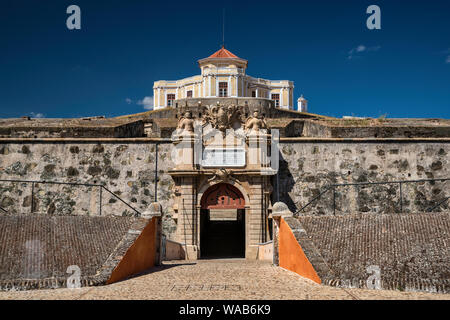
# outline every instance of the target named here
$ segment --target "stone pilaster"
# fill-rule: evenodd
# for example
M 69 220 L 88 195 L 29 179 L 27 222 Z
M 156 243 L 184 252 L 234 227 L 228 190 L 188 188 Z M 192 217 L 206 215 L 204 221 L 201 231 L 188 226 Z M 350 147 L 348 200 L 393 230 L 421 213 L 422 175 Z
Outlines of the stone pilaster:
M 246 258 L 251 259 L 256 259 L 258 248 L 259 243 L 263 242 L 262 235 L 263 226 L 262 221 L 262 203 L 263 193 L 261 181 L 261 177 L 254 177 L 250 189 L 250 195 L 249 193 L 250 203 L 249 216 L 247 220 L 248 242 Z
M 188 260 L 194 260 L 198 259 L 198 253 L 197 232 L 198 228 L 197 217 L 197 210 L 195 204 L 194 183 L 194 177 L 182 177 L 180 186 L 181 200 L 179 210 L 179 216 L 177 229 L 179 242 L 183 243 L 185 244 L 186 258 Z

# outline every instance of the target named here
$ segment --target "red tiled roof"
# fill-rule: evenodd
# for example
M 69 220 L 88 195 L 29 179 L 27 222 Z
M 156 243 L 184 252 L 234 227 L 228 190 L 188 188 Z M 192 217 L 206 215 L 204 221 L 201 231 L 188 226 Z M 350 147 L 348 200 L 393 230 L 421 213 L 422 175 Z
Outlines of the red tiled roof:
M 207 58 L 236 58 L 241 59 L 223 47 L 222 48 Z

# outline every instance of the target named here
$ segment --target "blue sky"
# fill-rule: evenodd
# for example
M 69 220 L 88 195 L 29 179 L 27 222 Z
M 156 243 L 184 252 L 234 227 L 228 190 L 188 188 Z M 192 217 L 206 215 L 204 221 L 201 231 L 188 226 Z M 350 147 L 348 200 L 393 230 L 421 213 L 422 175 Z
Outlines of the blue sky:
M 399 0 L 379 1 L 352 0 L 266 1 L 171 1 L 117 0 L 99 1 L 65 0 L 43 1 L 1 0 L 0 5 L 0 118 L 29 115 L 51 117 L 114 116 L 145 111 L 141 101 L 153 94 L 152 86 L 155 80 L 174 80 L 200 73 L 197 60 L 208 56 L 220 48 L 222 37 L 222 9 L 226 11 L 226 48 L 249 61 L 248 75 L 275 80 L 290 80 L 295 82 L 295 100 L 302 94 L 308 99 L 310 112 L 339 117 L 345 115 L 403 117 L 450 118 L 450 0 L 410 1 Z M 66 8 L 72 4 L 79 5 L 82 15 L 81 30 L 67 30 L 66 25 Z M 374 3 L 381 8 L 381 30 L 368 30 L 366 8 Z

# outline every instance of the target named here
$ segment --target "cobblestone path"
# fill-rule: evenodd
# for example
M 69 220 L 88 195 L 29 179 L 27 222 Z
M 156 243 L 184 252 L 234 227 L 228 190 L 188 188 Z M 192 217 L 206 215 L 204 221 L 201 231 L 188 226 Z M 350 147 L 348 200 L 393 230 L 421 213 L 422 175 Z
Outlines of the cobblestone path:
M 230 259 L 228 260 L 201 260 L 194 262 L 179 261 L 165 262 L 163 266 L 153 268 L 149 272 L 125 281 L 106 286 L 70 289 L 39 290 L 16 292 L 0 292 L 0 299 L 146 299 L 202 299 L 266 299 L 270 300 L 287 299 L 330 299 L 334 300 L 351 299 L 443 299 L 450 300 L 450 295 L 439 294 L 403 292 L 379 290 L 343 289 L 319 285 L 294 273 L 272 265 L 266 262 L 252 261 L 247 261 L 243 259 Z

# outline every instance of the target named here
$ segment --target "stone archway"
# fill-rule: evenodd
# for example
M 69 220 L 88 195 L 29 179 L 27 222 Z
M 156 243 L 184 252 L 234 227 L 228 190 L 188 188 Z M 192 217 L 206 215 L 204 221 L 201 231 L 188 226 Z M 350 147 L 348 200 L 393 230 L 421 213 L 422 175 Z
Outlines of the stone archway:
M 204 258 L 241 258 L 245 257 L 245 200 L 244 196 L 239 189 L 230 184 L 224 183 L 219 183 L 209 187 L 202 195 L 200 203 L 201 207 L 200 216 L 200 256 Z
M 245 200 L 243 194 L 237 188 L 230 184 L 224 183 L 219 183 L 209 187 L 207 191 L 203 195 L 201 199 L 201 209 L 245 209 Z

